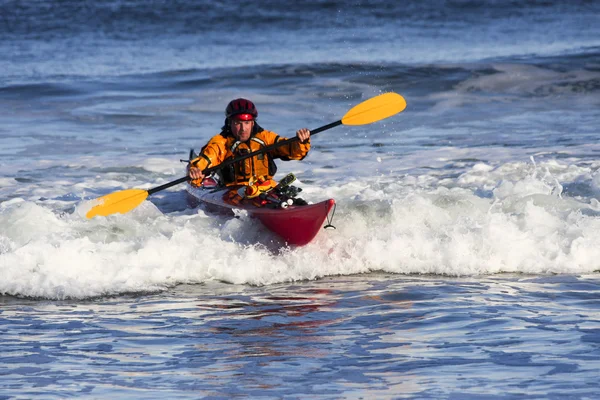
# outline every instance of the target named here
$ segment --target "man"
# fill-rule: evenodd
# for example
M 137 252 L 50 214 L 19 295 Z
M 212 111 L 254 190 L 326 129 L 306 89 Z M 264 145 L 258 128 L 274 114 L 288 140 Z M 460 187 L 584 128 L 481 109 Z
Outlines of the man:
M 192 180 L 192 185 L 199 186 L 204 178 L 202 171 L 209 167 L 213 167 L 228 159 L 233 158 L 256 151 L 285 139 L 273 132 L 265 130 L 256 122 L 258 112 L 254 104 L 247 99 L 240 98 L 230 101 L 225 111 L 226 119 L 221 133 L 213 137 L 202 149 L 200 155 L 189 163 L 188 174 Z M 270 180 L 275 174 L 277 169 L 274 160 L 278 158 L 284 160 L 302 160 L 307 154 L 310 149 L 310 131 L 305 128 L 297 130 L 296 135 L 299 140 L 287 145 L 279 147 L 267 153 L 260 154 L 238 162 L 221 170 L 221 179 L 225 185 L 243 185 L 255 180 Z

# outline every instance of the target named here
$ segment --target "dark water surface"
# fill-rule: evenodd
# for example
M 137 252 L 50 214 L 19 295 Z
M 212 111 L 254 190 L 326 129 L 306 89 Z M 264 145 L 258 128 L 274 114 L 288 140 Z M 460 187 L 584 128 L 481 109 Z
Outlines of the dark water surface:
M 318 281 L 260 287 L 217 284 L 182 286 L 160 293 L 76 301 L 39 301 L 2 298 L 3 380 L 13 378 L 3 393 L 10 397 L 79 396 L 134 398 L 184 397 L 333 398 L 593 398 L 599 389 L 596 374 L 600 357 L 599 305 L 600 283 L 596 277 L 553 276 L 541 277 L 500 275 L 480 278 L 398 277 L 388 273 L 326 278 Z

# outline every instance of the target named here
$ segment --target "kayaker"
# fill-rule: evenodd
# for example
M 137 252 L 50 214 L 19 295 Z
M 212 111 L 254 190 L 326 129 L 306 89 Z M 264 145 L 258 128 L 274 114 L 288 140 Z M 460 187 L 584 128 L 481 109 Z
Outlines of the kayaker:
M 207 168 L 216 166 L 230 158 L 247 154 L 286 139 L 273 132 L 263 129 L 256 121 L 258 112 L 253 102 L 242 97 L 231 101 L 227 106 L 225 112 L 225 121 L 221 133 L 211 138 L 207 144 L 202 148 L 199 156 L 189 162 L 188 175 L 192 178 L 191 183 L 196 186 L 200 186 L 204 177 L 203 171 Z M 289 160 L 302 160 L 307 154 L 310 149 L 310 131 L 305 128 L 297 130 L 296 135 L 299 140 L 288 145 L 284 145 L 269 152 L 251 157 L 221 169 L 219 177 L 224 185 L 239 185 L 248 184 L 250 180 L 270 180 L 275 174 L 277 170 L 274 159 Z

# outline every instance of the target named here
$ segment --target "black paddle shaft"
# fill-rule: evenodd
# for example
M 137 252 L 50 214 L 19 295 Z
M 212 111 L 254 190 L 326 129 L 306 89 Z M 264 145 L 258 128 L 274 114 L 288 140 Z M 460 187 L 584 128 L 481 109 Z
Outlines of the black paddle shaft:
M 295 137 L 277 142 L 262 149 L 227 160 L 213 167 L 207 168 L 203 171 L 204 175 L 205 175 L 251 157 L 268 152 L 285 145 L 298 141 L 298 137 L 296 135 Z M 190 176 L 186 176 L 176 180 L 154 188 L 148 190 L 148 195 L 158 192 L 181 183 L 191 180 Z M 311 136 L 332 128 L 341 125 L 343 121 L 339 120 L 337 121 L 323 126 L 311 131 Z

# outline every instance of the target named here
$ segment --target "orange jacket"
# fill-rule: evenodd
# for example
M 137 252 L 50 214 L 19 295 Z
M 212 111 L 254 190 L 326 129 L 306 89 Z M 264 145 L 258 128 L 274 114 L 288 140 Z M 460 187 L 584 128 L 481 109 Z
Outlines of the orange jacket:
M 273 160 L 278 158 L 285 161 L 292 160 L 302 160 L 307 154 L 310 149 L 310 141 L 304 143 L 296 142 L 284 145 L 269 152 L 245 159 L 221 170 L 221 175 L 226 185 L 247 184 L 251 178 L 271 179 L 276 172 L 276 166 Z M 202 149 L 199 157 L 191 161 L 191 165 L 204 169 L 218 165 L 229 158 L 236 157 L 252 152 L 286 139 L 271 131 L 263 130 L 252 135 L 247 142 L 239 142 L 231 135 L 219 134 L 213 137 Z

